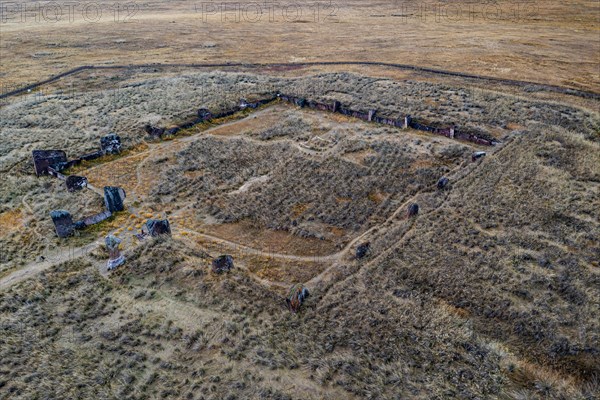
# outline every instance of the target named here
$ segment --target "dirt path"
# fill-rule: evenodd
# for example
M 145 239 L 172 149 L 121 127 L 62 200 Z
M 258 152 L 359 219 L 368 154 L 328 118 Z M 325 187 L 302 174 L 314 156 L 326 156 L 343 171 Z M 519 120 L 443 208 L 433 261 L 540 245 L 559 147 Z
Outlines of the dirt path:
M 32 262 L 0 279 L 0 291 L 17 283 L 36 275 L 41 272 L 61 263 L 73 259 L 81 257 L 88 254 L 95 249 L 103 242 L 100 238 L 99 240 L 84 246 L 76 248 L 68 249 L 55 256 L 51 259 L 38 262 Z
M 395 244 L 360 266 L 356 271 L 348 275 L 341 281 L 335 282 L 325 290 L 322 299 L 329 295 L 333 286 L 343 285 L 346 281 L 370 268 L 378 263 L 393 251 L 399 248 L 405 241 L 414 228 L 414 222 L 417 220 L 411 220 L 411 226 L 397 240 Z M 488 156 L 480 162 L 476 164 L 472 164 L 469 169 L 459 166 L 450 172 L 448 175 L 453 186 L 457 185 L 465 179 L 472 175 L 482 163 L 489 162 L 495 162 L 493 159 L 508 149 L 513 142 L 512 139 L 505 143 L 502 147 L 492 154 Z M 318 284 L 324 283 L 326 275 L 330 275 L 335 266 L 333 265 L 305 284 L 314 286 Z M 447 192 L 444 197 L 437 206 L 419 215 L 424 215 L 432 213 L 445 205 L 452 192 Z M 400 208 L 387 220 L 391 221 L 394 217 L 403 208 Z M 382 226 L 387 225 L 387 221 L 379 225 Z M 425 191 L 416 194 L 413 198 L 425 192 Z M 368 232 L 360 236 L 365 236 Z M 383 234 L 386 234 L 384 229 Z M 371 232 L 375 227 L 370 230 Z

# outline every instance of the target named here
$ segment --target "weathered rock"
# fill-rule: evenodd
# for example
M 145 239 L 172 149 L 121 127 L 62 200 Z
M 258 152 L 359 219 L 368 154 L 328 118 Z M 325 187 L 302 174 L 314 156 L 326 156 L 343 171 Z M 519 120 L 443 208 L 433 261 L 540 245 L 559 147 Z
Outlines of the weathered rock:
M 443 177 L 439 179 L 437 183 L 437 188 L 441 190 L 445 189 L 448 185 L 449 183 L 449 179 L 445 177 Z
M 286 298 L 286 302 L 289 310 L 292 312 L 297 313 L 305 299 L 309 297 L 309 291 L 301 284 L 295 284 L 290 290 L 288 297 Z
M 418 204 L 414 203 L 411 203 L 408 208 L 407 211 L 407 216 L 408 218 L 417 216 L 419 212 L 419 208 Z
M 231 255 L 221 255 L 213 260 L 212 263 L 212 271 L 216 273 L 222 273 L 230 271 L 234 266 L 233 259 Z
M 149 219 L 142 228 L 142 235 L 147 236 L 155 237 L 161 235 L 170 235 L 171 233 L 170 225 L 168 220 L 163 220 Z
M 368 111 L 368 115 L 367 120 L 370 122 L 372 122 L 374 117 L 375 117 L 375 115 L 377 111 L 372 109 Z
M 87 217 L 80 221 L 78 221 L 78 223 L 82 223 L 84 227 L 90 226 L 96 224 L 105 220 L 111 217 L 112 213 L 110 211 L 106 210 L 102 212 L 88 217 Z M 80 228 L 75 228 L 78 229 Z
M 355 255 L 357 259 L 360 259 L 368 255 L 368 254 L 370 250 L 370 242 L 366 242 L 361 244 L 357 247 Z
M 74 229 L 77 230 L 82 230 L 86 228 L 87 226 L 83 219 L 79 221 L 76 221 L 73 225 Z
M 47 167 L 52 166 L 63 163 L 67 163 L 67 157 L 65 152 L 61 150 L 33 150 L 32 153 L 33 161 L 36 175 L 38 176 L 48 174 Z
M 336 113 L 339 112 L 340 106 L 341 108 L 341 103 L 339 101 L 335 100 L 332 105 L 332 112 Z
M 107 262 L 107 269 L 112 270 L 117 267 L 121 265 L 125 262 L 125 258 L 121 253 L 119 247 L 121 240 L 115 236 L 111 234 L 111 235 L 106 236 L 105 241 L 106 246 L 109 253 L 109 259 Z
M 165 128 L 154 127 L 150 125 L 146 125 L 144 129 L 145 129 L 146 133 L 154 138 L 158 138 L 162 137 L 165 132 Z
M 473 162 L 477 160 L 486 156 L 487 154 L 486 152 L 482 151 L 477 151 L 479 152 L 474 152 L 472 155 L 472 160 Z
M 171 136 L 175 135 L 179 132 L 180 128 L 179 127 L 175 127 L 173 128 L 167 129 L 165 132 L 166 135 Z
M 124 206 L 123 202 L 126 196 L 125 192 L 122 188 L 118 187 L 104 187 L 104 197 L 106 209 L 112 213 L 122 211 L 124 210 Z
M 61 238 L 65 238 L 73 234 L 74 226 L 71 214 L 67 211 L 63 210 L 55 210 L 50 213 L 50 215 L 54 224 L 57 235 Z
M 121 139 L 119 135 L 113 134 L 108 135 L 101 138 L 101 147 L 102 151 L 106 154 L 119 154 L 121 151 Z
M 240 98 L 239 106 L 240 110 L 243 110 L 249 107 L 250 105 L 246 99 L 242 98 L 241 100 Z
M 200 108 L 197 113 L 198 117 L 201 121 L 206 121 L 212 119 L 213 117 L 212 113 L 207 109 L 203 108 Z M 242 99 L 240 103 L 240 108 L 242 108 L 242 109 L 247 107 L 247 103 Z
M 304 107 L 306 104 L 306 99 L 302 98 L 298 98 L 294 100 L 294 104 L 299 107 Z
M 98 150 L 98 151 L 82 155 L 79 159 L 79 160 L 73 160 L 76 161 L 81 161 L 81 160 L 90 161 L 101 157 L 106 154 L 108 154 L 106 152 L 102 150 Z
M 66 186 L 69 191 L 72 192 L 83 190 L 87 185 L 88 181 L 86 177 L 71 175 L 66 178 Z

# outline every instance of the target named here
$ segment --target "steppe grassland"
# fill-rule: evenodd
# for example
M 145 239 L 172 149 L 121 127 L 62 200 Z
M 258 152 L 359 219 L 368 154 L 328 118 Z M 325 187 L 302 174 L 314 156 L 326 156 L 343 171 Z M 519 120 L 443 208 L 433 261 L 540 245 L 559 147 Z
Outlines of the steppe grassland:
M 336 9 L 336 17 L 329 17 L 328 1 L 299 5 L 302 17 L 290 10 L 286 21 L 282 12 L 297 3 L 282 3 L 272 11 L 264 10 L 265 16 L 251 24 L 252 9 L 238 22 L 229 14 L 201 12 L 204 2 L 184 1 L 135 2 L 138 11 L 127 10 L 124 2 L 116 15 L 115 2 L 97 3 L 102 13 L 96 22 L 86 22 L 82 12 L 89 3 L 81 4 L 69 19 L 66 7 L 59 9 L 59 22 L 49 22 L 55 11 L 47 12 L 50 17 L 33 17 L 31 12 L 23 19 L 17 11 L 6 10 L 4 22 L 0 26 L 0 82 L 4 90 L 35 81 L 80 65 L 101 65 L 164 62 L 278 62 L 352 60 L 393 62 L 508 78 L 555 84 L 598 91 L 600 83 L 597 54 L 600 50 L 597 20 L 600 5 L 590 0 L 529 2 L 519 3 L 503 0 L 492 4 L 473 1 L 451 3 L 439 2 L 385 1 L 373 2 L 342 0 L 331 2 Z M 231 10 L 242 3 L 225 0 L 226 9 Z M 313 14 L 316 3 L 320 8 L 319 16 Z M 37 3 L 18 1 L 31 7 Z M 94 20 L 97 14 L 85 17 Z
M 428 119 L 491 132 L 507 146 L 477 164 L 470 164 L 448 192 L 425 191 L 419 198 L 423 215 L 415 220 L 394 220 L 372 235 L 374 259 L 355 261 L 347 258 L 311 287 L 313 294 L 300 317 L 289 315 L 283 304 L 284 289 L 267 281 L 310 278 L 246 261 L 230 276 L 218 277 L 207 272 L 214 245 L 185 236 L 153 241 L 127 249 L 128 266 L 105 280 L 97 271 L 106 261 L 102 247 L 88 257 L 72 260 L 11 288 L 0 296 L 3 336 L 1 389 L 8 396 L 26 397 L 52 393 L 77 397 L 99 395 L 138 398 L 142 393 L 169 398 L 253 398 L 295 398 L 300 391 L 318 398 L 393 398 L 397 396 L 420 398 L 591 398 L 598 388 L 594 381 L 598 326 L 597 251 L 598 213 L 598 114 L 560 103 L 413 81 L 399 83 L 352 74 L 323 74 L 295 79 L 232 73 L 211 73 L 124 83 L 118 91 L 94 91 L 73 96 L 26 97 L 1 109 L 5 147 L 1 165 L 10 178 L 3 182 L 4 216 L 29 221 L 19 235 L 2 238 L 12 260 L 26 260 L 40 250 L 22 239 L 25 234 L 53 234 L 47 217 L 49 209 L 82 204 L 72 210 L 79 215 L 101 209 L 101 202 L 94 195 L 80 203 L 55 180 L 31 177 L 30 150 L 35 146 L 62 147 L 71 155 L 98 148 L 98 138 L 112 129 L 122 134 L 126 148 L 141 146 L 133 158 L 154 146 L 144 142 L 143 126 L 147 123 L 165 126 L 192 116 L 200 105 L 213 109 L 234 105 L 239 97 L 271 93 L 274 86 L 327 101 L 338 99 L 355 108 L 380 108 L 382 115 L 407 112 Z M 311 114 L 287 108 L 281 114 L 308 132 L 303 136 L 279 126 L 265 130 L 258 121 L 239 130 L 249 139 L 269 143 L 285 137 L 300 141 L 324 134 L 327 117 L 314 126 Z M 444 149 L 427 137 L 369 126 L 348 131 L 378 145 L 404 133 L 405 143 L 434 154 Z M 360 164 L 373 153 L 367 152 L 349 157 Z M 464 156 L 459 142 L 450 160 Z M 215 143 L 228 139 L 227 127 L 222 137 L 204 139 Z M 94 240 L 101 232 L 94 231 L 80 240 Z M 168 143 L 179 149 L 185 137 Z M 185 146 L 180 151 L 203 151 Z M 22 202 L 35 204 L 31 212 Z M 148 166 L 160 171 L 160 162 Z

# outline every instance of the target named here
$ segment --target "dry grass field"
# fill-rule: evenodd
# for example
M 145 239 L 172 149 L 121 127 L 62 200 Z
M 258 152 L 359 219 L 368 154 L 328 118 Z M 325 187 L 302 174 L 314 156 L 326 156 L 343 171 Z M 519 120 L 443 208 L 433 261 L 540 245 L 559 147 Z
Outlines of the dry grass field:
M 23 97 L 1 107 L 4 180 L 2 220 L 19 227 L 2 231 L 2 357 L 0 389 L 4 397 L 235 398 L 593 398 L 598 390 L 598 342 L 599 167 L 598 114 L 579 106 L 454 86 L 341 73 L 293 76 L 228 73 L 187 73 L 175 77 L 123 80 L 117 89 Z M 166 127 L 188 118 L 200 104 L 216 111 L 239 97 L 260 97 L 276 87 L 325 101 L 335 98 L 362 110 L 373 104 L 387 116 L 407 112 L 441 124 L 460 121 L 462 126 L 486 132 L 502 141 L 484 160 L 472 163 L 469 155 L 479 147 L 426 133 L 368 124 L 352 119 L 279 103 L 211 125 L 199 125 L 168 141 L 148 141 L 142 126 L 148 123 Z M 48 211 L 63 207 L 78 215 L 101 211 L 101 201 L 93 192 L 68 193 L 58 180 L 32 177 L 29 151 L 36 147 L 59 147 L 74 155 L 97 148 L 98 138 L 109 131 L 119 131 L 128 150 L 122 155 L 85 164 L 72 171 L 87 176 L 97 188 L 111 182 L 127 189 L 127 211 L 64 242 L 53 237 Z M 106 252 L 95 240 L 110 232 L 123 238 L 127 264 L 111 275 L 105 272 Z M 132 235 L 148 217 L 168 217 L 174 236 L 139 243 Z M 300 315 L 286 311 L 283 297 L 293 282 L 305 282 L 313 293 Z M 227 252 L 234 256 L 236 267 L 233 273 L 218 277 L 208 271 L 212 257 Z M 373 252 L 364 261 L 352 258 L 355 245 L 370 240 Z M 409 201 L 419 202 L 422 213 L 415 219 L 405 219 L 404 210 Z M 434 189 L 440 175 L 451 178 L 450 190 Z M 98 77 L 88 76 L 79 85 L 96 84 Z
M 489 2 L 468 0 L 452 2 L 395 0 L 391 1 L 327 0 L 301 4 L 297 2 L 180 1 L 120 1 L 80 2 L 74 7 L 60 1 L 44 7 L 47 2 L 18 1 L 3 4 L 4 9 L 0 29 L 0 82 L 6 87 L 32 82 L 80 65 L 96 64 L 101 65 L 162 62 L 275 62 L 353 60 L 394 62 L 494 76 L 555 84 L 598 91 L 600 87 L 600 73 L 597 66 L 600 47 L 598 20 L 600 5 L 595 0 L 501 1 Z
M 0 102 L 0 399 L 79 398 L 120 399 L 597 399 L 600 392 L 600 118 L 598 100 L 535 88 L 372 66 L 157 68 L 89 70 Z M 344 1 L 299 5 L 304 15 L 283 17 L 281 3 L 259 21 L 249 22 L 251 8 L 236 22 L 231 1 L 224 16 L 208 2 L 80 3 L 70 19 L 50 23 L 53 14 L 28 2 L 25 17 L 4 3 L 0 31 L 0 81 L 5 91 L 77 66 L 164 62 L 276 62 L 355 60 L 392 62 L 600 91 L 598 3 L 592 1 L 515 3 L 505 1 L 484 4 L 473 2 L 413 3 Z M 121 136 L 124 152 L 73 166 L 66 173 L 86 176 L 95 189 L 112 184 L 126 189 L 125 210 L 68 238 L 56 238 L 49 212 L 65 208 L 77 219 L 103 211 L 105 202 L 94 191 L 68 192 L 63 181 L 33 174 L 32 149 L 63 149 L 70 158 L 99 149 L 101 137 L 113 132 Z M 412 129 L 401 129 L 277 101 L 179 131 L 175 136 L 158 139 L 148 136 L 145 126 L 171 128 L 195 117 L 200 107 L 216 112 L 235 108 L 240 99 L 263 99 L 278 91 L 360 110 L 378 109 L 378 114 L 400 119 L 409 113 L 423 123 L 480 133 L 500 142 L 493 148 Z M 139 240 L 133 236 L 148 218 L 168 218 L 173 235 Z M 106 234 L 121 237 L 126 263 L 114 271 L 107 271 Z M 286 309 L 285 296 L 295 283 L 303 283 L 311 293 L 297 315 Z M 235 267 L 226 274 L 211 273 L 211 261 L 221 254 L 232 254 Z M 95 23 L 81 16 L 98 6 L 104 11 Z M 357 260 L 356 247 L 370 241 L 370 254 Z M 419 204 L 418 216 L 406 216 L 410 203 Z M 440 15 L 440 6 L 451 14 L 461 7 L 462 16 Z M 447 188 L 435 187 L 441 176 L 450 179 Z M 475 151 L 487 151 L 485 158 L 472 160 Z

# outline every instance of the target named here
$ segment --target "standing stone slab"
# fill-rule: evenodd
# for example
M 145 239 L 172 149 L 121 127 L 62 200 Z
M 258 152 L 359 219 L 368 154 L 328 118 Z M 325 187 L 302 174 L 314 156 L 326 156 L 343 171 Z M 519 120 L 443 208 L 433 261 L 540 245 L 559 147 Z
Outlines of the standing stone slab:
M 294 313 L 298 312 L 302 304 L 309 295 L 308 289 L 303 286 L 305 285 L 299 284 L 295 284 L 290 290 L 288 297 L 286 298 L 286 302 L 289 310 Z
M 213 118 L 212 114 L 208 109 L 204 108 L 200 108 L 197 112 L 198 118 L 199 118 L 201 122 L 209 120 Z M 240 108 L 243 109 L 247 107 L 248 107 L 248 103 L 244 100 L 242 99 L 240 103 Z
M 341 105 L 341 103 L 337 100 L 333 102 L 332 107 L 332 112 L 336 113 L 339 112 Z
M 482 151 L 477 151 L 472 154 L 472 161 L 474 162 L 486 156 L 487 154 L 486 152 Z
M 410 204 L 407 210 L 407 217 L 409 218 L 417 216 L 419 212 L 419 208 L 418 204 L 415 203 L 411 203 L 413 204 Z
M 230 271 L 234 266 L 233 260 L 232 256 L 228 255 L 221 255 L 213 260 L 212 263 L 212 271 L 216 273 L 221 273 Z
M 88 181 L 86 177 L 71 175 L 66 178 L 66 184 L 68 191 L 72 192 L 79 191 L 87 187 Z
M 33 150 L 32 154 L 35 171 L 37 176 L 48 174 L 48 167 L 51 166 L 58 165 L 63 163 L 67 163 L 67 157 L 65 152 L 61 150 Z
M 170 225 L 168 220 L 163 220 L 149 219 L 142 228 L 142 235 L 146 236 L 148 235 L 154 237 L 161 235 L 170 235 L 171 233 Z
M 73 222 L 71 214 L 67 211 L 63 210 L 55 210 L 50 213 L 50 215 L 54 224 L 57 235 L 61 238 L 65 238 L 73 234 L 74 228 Z
M 122 211 L 124 210 L 124 206 L 123 202 L 126 196 L 125 192 L 122 188 L 118 187 L 104 187 L 104 197 L 106 209 L 112 213 Z
M 445 177 L 443 177 L 439 179 L 437 183 L 437 188 L 441 190 L 445 189 L 448 185 L 449 183 L 449 179 Z
M 357 247 L 355 255 L 356 259 L 360 259 L 363 258 L 369 254 L 370 248 L 370 242 L 366 242 L 361 244 Z
M 107 269 L 110 271 L 121 265 L 125 262 L 125 257 L 121 254 L 119 246 L 122 240 L 113 235 L 109 235 L 105 238 L 105 242 L 109 255 L 109 259 L 107 262 Z
M 119 135 L 113 134 L 108 135 L 101 138 L 101 147 L 102 151 L 106 154 L 119 154 L 121 151 L 121 139 Z
M 372 122 L 374 117 L 377 111 L 378 110 L 371 109 L 373 110 L 369 110 L 368 113 L 367 120 L 370 122 Z

